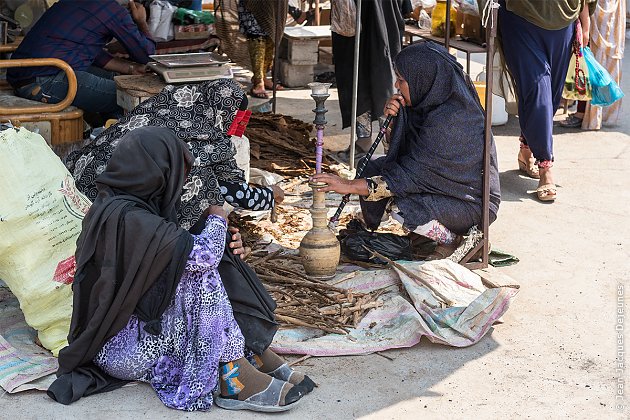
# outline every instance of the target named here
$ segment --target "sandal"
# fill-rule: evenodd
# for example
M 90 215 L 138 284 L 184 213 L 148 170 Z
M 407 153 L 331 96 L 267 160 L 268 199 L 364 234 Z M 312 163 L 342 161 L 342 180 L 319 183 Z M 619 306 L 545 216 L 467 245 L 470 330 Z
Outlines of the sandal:
M 575 114 L 570 114 L 566 119 L 559 122 L 559 125 L 564 128 L 581 128 L 583 120 L 584 119 L 575 116 Z
M 283 381 L 273 378 L 269 385 L 265 390 L 255 394 L 242 401 L 227 397 L 222 396 L 220 393 L 215 395 L 214 402 L 219 407 L 230 410 L 249 410 L 259 412 L 280 412 L 289 410 L 298 405 L 299 402 L 304 393 L 302 389 L 294 387 L 288 393 L 285 398 L 286 405 L 280 405 L 280 398 L 283 387 L 288 384 Z
M 269 80 L 270 81 L 265 81 L 264 84 L 265 89 L 270 90 L 274 89 L 273 88 L 273 85 L 271 81 Z M 284 90 L 284 86 L 279 83 L 277 83 L 276 86 L 276 91 L 282 91 Z
M 305 377 L 298 383 L 290 382 L 292 375 L 296 373 L 294 370 L 285 363 L 271 372 L 266 373 L 274 378 L 287 382 L 291 383 L 298 387 L 302 388 L 305 394 L 312 392 L 316 385 L 312 379 L 306 375 L 302 375 Z
M 340 163 L 349 164 L 350 160 L 350 149 L 348 148 L 345 150 L 334 153 L 331 157 Z M 366 156 L 366 152 L 364 152 L 357 148 L 355 152 L 354 160 L 355 166 Z
M 269 96 L 267 92 L 254 92 L 253 89 L 250 89 L 248 93 L 251 97 L 262 99 L 269 99 Z
M 540 201 L 552 201 L 556 199 L 557 195 L 556 184 L 546 184 L 537 188 L 536 192 L 537 196 Z
M 533 157 L 529 158 L 527 162 L 523 159 L 519 152 L 518 158 L 518 162 L 519 170 L 525 173 L 530 177 L 535 179 L 539 179 L 540 175 L 539 174 L 539 169 L 536 164 L 536 160 Z

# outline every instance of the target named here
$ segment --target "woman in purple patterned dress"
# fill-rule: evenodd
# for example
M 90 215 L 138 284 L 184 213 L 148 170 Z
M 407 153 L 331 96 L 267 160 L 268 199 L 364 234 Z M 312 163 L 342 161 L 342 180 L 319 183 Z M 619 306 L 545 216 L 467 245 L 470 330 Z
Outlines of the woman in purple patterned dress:
M 189 411 L 209 409 L 213 403 L 228 409 L 248 409 L 258 411 L 283 411 L 291 408 L 309 390 L 291 383 L 295 381 L 285 364 L 274 364 L 280 358 L 268 350 L 254 362 L 268 365 L 258 371 L 244 356 L 244 339 L 217 270 L 223 252 L 227 226 L 221 206 L 210 206 L 204 213 L 205 227 L 199 235 L 193 235 L 176 224 L 182 186 L 194 160 L 186 145 L 168 129 L 152 127 L 138 129 L 124 136 L 104 171 L 97 180 L 98 195 L 84 220 L 82 232 L 77 242 L 77 269 L 73 286 L 74 299 L 68 346 L 60 351 L 58 378 L 49 389 L 49 395 L 61 403 L 68 404 L 83 396 L 112 389 L 129 380 L 149 382 L 167 407 Z

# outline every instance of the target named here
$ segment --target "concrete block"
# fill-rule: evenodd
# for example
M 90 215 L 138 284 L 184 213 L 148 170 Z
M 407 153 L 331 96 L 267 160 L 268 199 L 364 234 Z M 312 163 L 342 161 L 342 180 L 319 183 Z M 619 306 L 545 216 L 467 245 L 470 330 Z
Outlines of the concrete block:
M 319 41 L 316 39 L 290 39 L 284 38 L 281 43 L 280 56 L 282 58 L 287 59 L 290 64 L 299 65 L 312 65 L 317 64 L 318 58 L 318 47 Z
M 290 87 L 303 87 L 314 80 L 314 65 L 300 65 L 290 64 L 287 60 L 283 59 L 280 62 L 281 83 L 285 86 Z

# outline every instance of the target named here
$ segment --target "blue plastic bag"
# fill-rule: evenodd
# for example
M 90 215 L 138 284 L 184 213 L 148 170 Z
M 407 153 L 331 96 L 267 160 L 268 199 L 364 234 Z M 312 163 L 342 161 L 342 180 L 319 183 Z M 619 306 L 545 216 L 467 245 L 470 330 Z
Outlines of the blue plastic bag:
M 592 94 L 591 104 L 599 106 L 609 106 L 624 96 L 624 94 L 616 82 L 612 78 L 606 69 L 598 63 L 589 47 L 584 47 L 583 50 L 584 57 L 588 68 L 590 84 L 591 84 Z

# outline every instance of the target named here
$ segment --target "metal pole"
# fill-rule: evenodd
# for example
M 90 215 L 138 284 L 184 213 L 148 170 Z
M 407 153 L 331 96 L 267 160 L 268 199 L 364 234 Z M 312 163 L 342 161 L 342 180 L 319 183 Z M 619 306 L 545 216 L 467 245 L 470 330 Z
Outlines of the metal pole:
M 357 117 L 358 85 L 359 57 L 361 30 L 361 10 L 362 0 L 357 0 L 356 9 L 356 26 L 355 39 L 354 58 L 353 81 L 352 107 L 351 116 L 351 131 L 350 154 L 350 160 L 349 164 L 351 170 L 354 169 L 354 161 L 356 145 L 356 133 Z
M 489 195 L 490 181 L 489 177 L 490 167 L 490 154 L 492 134 L 491 123 L 492 125 L 493 69 L 493 60 L 495 40 L 497 31 L 498 11 L 494 6 L 491 11 L 491 24 L 489 28 L 486 28 L 487 32 L 486 83 L 486 89 L 485 100 L 486 110 L 484 144 L 484 158 L 483 162 L 484 170 L 482 195 L 482 217 L 483 241 L 482 264 L 484 268 L 488 266 L 489 242 Z
M 483 236 L 480 243 L 462 259 L 461 263 L 471 270 L 487 268 L 489 261 L 489 212 L 490 178 L 490 159 L 492 132 L 492 103 L 493 71 L 493 61 L 495 41 L 498 23 L 498 10 L 493 6 L 495 2 L 491 0 L 490 19 L 491 23 L 486 26 L 486 81 L 484 135 L 483 160 L 482 187 L 482 216 L 481 225 Z M 482 255 L 481 262 L 467 262 L 481 249 Z
M 450 30 L 451 24 L 450 20 L 451 10 L 451 4 L 452 0 L 446 0 L 446 12 L 445 33 L 445 40 L 444 45 L 447 51 L 449 51 L 450 39 Z
M 277 93 L 276 85 L 279 80 L 278 73 L 278 67 L 280 48 L 280 44 L 282 39 L 283 33 L 276 28 L 275 38 L 274 43 L 275 43 L 273 67 L 272 68 L 272 111 L 275 115 L 276 111 Z M 286 16 L 280 16 L 281 12 L 281 0 L 277 0 L 276 5 L 276 24 L 284 26 L 284 22 L 281 21 L 282 18 L 286 20 Z

